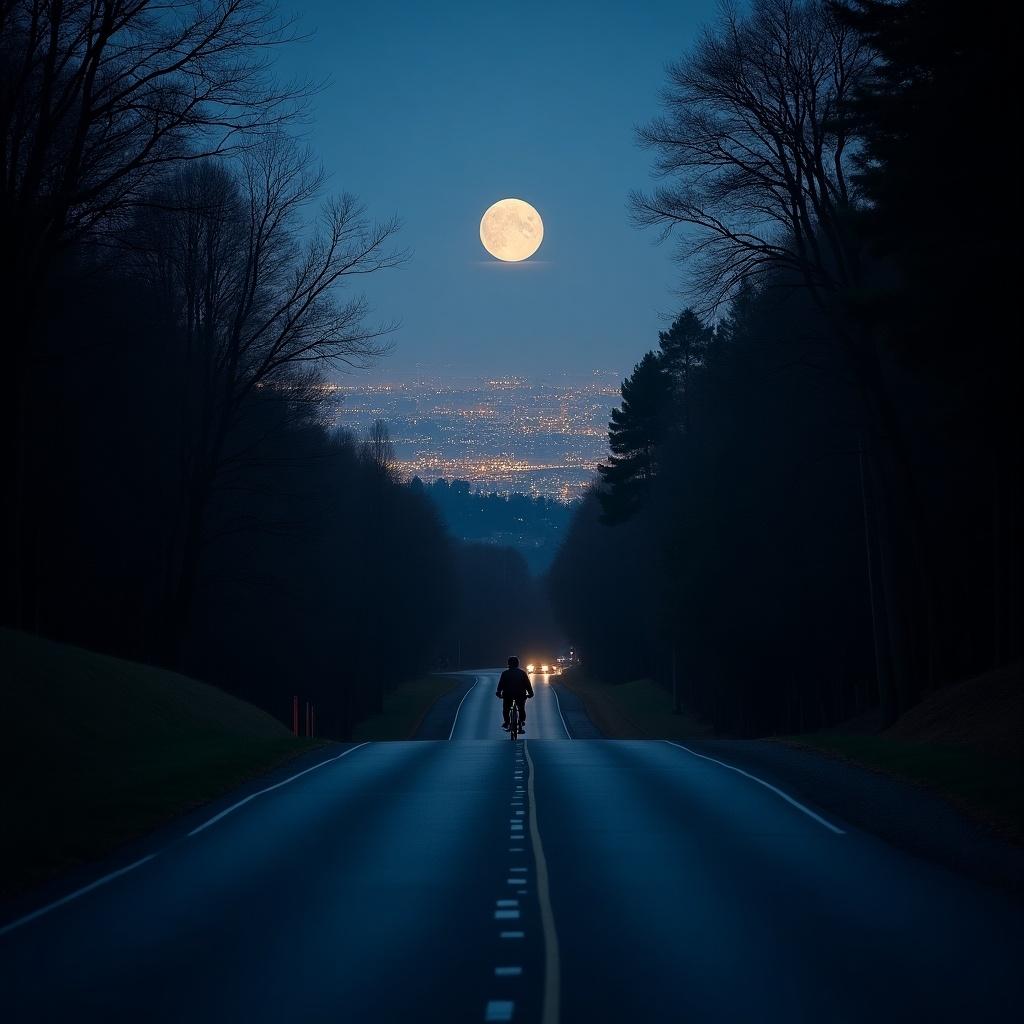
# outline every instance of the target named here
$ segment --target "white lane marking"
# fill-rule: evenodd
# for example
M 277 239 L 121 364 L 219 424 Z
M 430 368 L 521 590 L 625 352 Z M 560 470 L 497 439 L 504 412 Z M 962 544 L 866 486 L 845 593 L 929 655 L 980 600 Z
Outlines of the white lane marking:
M 450 742 L 453 737 L 458 718 L 462 705 L 471 692 L 473 692 L 483 677 L 477 676 L 476 675 L 474 685 L 468 689 L 459 703 L 450 733 L 448 738 Z
M 519 919 L 520 913 L 518 909 L 499 909 L 494 911 L 494 920 L 514 920 Z
M 560 702 L 556 690 L 552 688 L 552 693 L 554 694 L 559 715 L 567 738 L 571 740 L 573 739 L 568 729 L 560 706 Z
M 510 873 L 525 873 L 528 869 L 525 867 L 511 867 L 509 870 Z
M 328 759 L 300 772 L 280 782 L 265 788 L 244 798 L 213 817 L 188 833 L 189 837 L 195 836 L 252 800 L 260 796 L 282 787 L 309 773 L 343 758 L 367 745 L 369 740 L 348 749 L 336 756 Z
M 67 895 L 15 920 L 0 928 L 1 936 L 115 879 L 139 867 L 156 857 L 160 850 L 110 873 Z M 365 742 L 348 749 L 335 757 L 328 759 L 298 773 L 274 785 L 263 789 L 239 801 L 188 833 L 188 837 L 194 836 L 255 798 L 283 786 L 308 773 L 342 758 L 369 743 Z
M 521 878 L 510 878 L 506 880 L 506 884 L 511 885 L 522 885 L 524 880 Z
M 560 952 L 550 895 L 548 871 L 537 819 L 535 788 L 536 769 L 526 741 L 524 746 L 529 769 L 528 785 L 530 834 L 536 867 L 537 894 L 540 907 L 545 956 L 544 983 L 541 1024 L 558 1024 L 560 1017 Z
M 735 772 L 765 787 L 815 821 L 835 834 L 846 835 L 845 831 L 829 822 L 801 803 L 773 785 L 739 768 L 716 759 L 700 754 L 681 744 L 666 740 L 668 744 L 679 748 L 696 757 L 710 761 Z
M 511 1021 L 513 1016 L 514 1008 L 514 1002 L 501 1000 L 492 1000 L 487 1003 L 484 1020 L 492 1022 L 503 1021 Z
M 519 901 L 515 899 L 498 899 L 496 902 L 496 906 L 501 907 L 516 907 L 519 905 Z
M 522 975 L 522 966 L 500 966 L 495 968 L 495 976 L 500 977 L 517 977 Z
M 522 847 L 510 847 L 508 852 L 523 852 L 524 848 Z M 516 838 L 522 838 L 521 837 Z
M 140 859 L 122 868 L 112 872 L 69 894 L 21 917 L 0 928 L 0 936 L 8 933 L 25 924 L 40 917 L 61 906 L 66 904 L 91 891 L 137 868 L 155 858 L 158 854 L 154 853 Z
M 521 939 L 525 936 L 523 931 L 503 931 L 499 933 L 499 937 L 503 939 Z

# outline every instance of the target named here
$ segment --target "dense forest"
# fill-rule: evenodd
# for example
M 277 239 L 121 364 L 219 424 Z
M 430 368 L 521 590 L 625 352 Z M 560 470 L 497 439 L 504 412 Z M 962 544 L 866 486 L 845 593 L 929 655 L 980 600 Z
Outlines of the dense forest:
M 1009 278 L 1009 234 L 992 228 L 1017 213 L 1017 138 L 1001 119 L 1009 86 L 1009 41 L 990 18 L 963 16 L 962 5 L 934 0 L 815 2 L 756 0 L 747 8 L 727 7 L 698 45 L 669 68 L 662 115 L 640 130 L 640 141 L 654 153 L 657 187 L 630 199 L 635 222 L 674 238 L 691 301 L 626 379 L 609 427 L 610 455 L 547 579 L 557 615 L 593 671 L 611 682 L 649 673 L 721 730 L 750 735 L 831 725 L 877 705 L 890 721 L 934 688 L 1021 659 L 1021 463 L 1016 310 Z
M 515 554 L 461 548 L 448 534 L 431 500 L 396 478 L 385 433 L 358 439 L 328 430 L 324 373 L 362 368 L 383 354 L 390 327 L 372 322 L 353 282 L 402 263 L 395 220 L 373 221 L 353 195 L 324 196 L 325 173 L 300 138 L 313 89 L 274 80 L 271 51 L 294 37 L 294 27 L 257 0 L 182 3 L 159 11 L 144 3 L 48 4 L 19 0 L 0 9 L 3 46 L 0 73 L 0 286 L 5 310 L 3 395 L 4 563 L 0 621 L 61 640 L 182 670 L 258 703 L 288 722 L 293 693 L 316 703 L 321 731 L 341 737 L 397 683 L 427 669 L 458 662 L 459 639 L 475 630 L 475 617 L 528 573 Z M 507 654 L 505 638 L 492 635 L 491 646 L 466 644 L 465 655 L 493 662 Z M 512 635 L 531 630 L 507 614 L 502 625 Z

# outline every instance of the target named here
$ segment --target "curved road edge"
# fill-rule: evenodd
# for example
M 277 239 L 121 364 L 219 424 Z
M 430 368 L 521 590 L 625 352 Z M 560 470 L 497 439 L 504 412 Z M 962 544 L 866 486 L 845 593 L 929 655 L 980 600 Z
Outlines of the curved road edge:
M 364 745 L 353 742 L 324 742 L 312 750 L 288 759 L 269 771 L 255 775 L 244 783 L 225 792 L 217 797 L 185 811 L 154 829 L 121 845 L 106 856 L 78 864 L 55 876 L 0 903 L 0 932 L 41 909 L 60 904 L 137 867 L 239 805 L 302 774 Z
M 985 830 L 940 797 L 903 780 L 824 755 L 766 740 L 694 739 L 685 742 L 693 751 L 755 774 L 798 798 L 911 854 L 987 884 L 1003 888 L 1019 898 L 1024 897 L 1024 850 Z

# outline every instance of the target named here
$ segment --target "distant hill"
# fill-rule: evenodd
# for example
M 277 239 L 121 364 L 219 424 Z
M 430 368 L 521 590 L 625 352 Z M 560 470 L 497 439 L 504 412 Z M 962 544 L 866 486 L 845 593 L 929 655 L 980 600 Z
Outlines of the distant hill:
M 462 540 L 511 547 L 521 552 L 534 575 L 541 575 L 549 566 L 565 534 L 575 506 L 544 497 L 519 494 L 504 495 L 472 491 L 469 481 L 440 479 L 428 485 L 415 477 L 409 486 L 426 492 L 438 507 L 450 532 Z

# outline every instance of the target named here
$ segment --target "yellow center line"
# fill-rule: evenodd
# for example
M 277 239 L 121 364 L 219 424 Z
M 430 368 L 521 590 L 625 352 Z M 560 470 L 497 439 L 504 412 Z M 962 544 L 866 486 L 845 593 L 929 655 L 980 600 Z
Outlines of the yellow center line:
M 536 880 L 545 951 L 544 987 L 541 1024 L 558 1024 L 560 1017 L 560 951 L 550 898 L 548 872 L 537 820 L 535 793 L 535 766 L 529 751 L 528 742 L 524 740 L 524 747 L 529 768 L 528 786 L 530 835 L 536 866 Z

